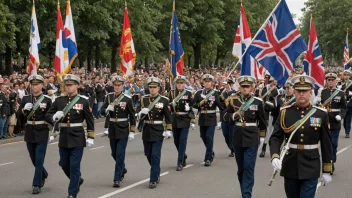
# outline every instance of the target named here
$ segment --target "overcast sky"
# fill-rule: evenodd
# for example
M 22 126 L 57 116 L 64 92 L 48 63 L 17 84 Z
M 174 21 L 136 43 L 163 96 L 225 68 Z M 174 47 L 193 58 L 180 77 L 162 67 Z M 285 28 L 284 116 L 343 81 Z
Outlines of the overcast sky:
M 290 11 L 292 12 L 290 13 L 296 14 L 296 18 L 294 19 L 295 23 L 298 23 L 299 22 L 299 18 L 301 18 L 303 13 L 302 12 L 301 10 L 304 6 L 304 2 L 308 1 L 306 0 L 286 0 L 288 6 Z

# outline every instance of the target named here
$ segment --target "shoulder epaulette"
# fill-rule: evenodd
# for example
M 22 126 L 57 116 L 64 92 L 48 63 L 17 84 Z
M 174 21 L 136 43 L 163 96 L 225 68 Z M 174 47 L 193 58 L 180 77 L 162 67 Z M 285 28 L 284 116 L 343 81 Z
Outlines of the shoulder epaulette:
M 112 93 L 108 93 L 107 95 L 115 94 L 114 93 L 113 91 Z
M 325 112 L 327 112 L 327 110 L 323 108 L 317 106 L 313 106 L 313 108 L 315 108 Z
M 88 100 L 89 98 L 88 97 L 83 95 L 79 95 L 80 97 L 85 99 Z
M 294 106 L 292 105 L 295 105 L 295 102 L 290 105 L 284 106 L 286 107 L 282 107 L 281 106 L 280 111 L 284 109 L 286 109 Z
M 147 95 L 145 95 L 141 98 L 145 98 L 150 97 L 148 93 Z
M 132 97 L 130 95 L 126 94 L 124 94 L 124 96 L 131 99 Z
M 52 99 L 50 96 L 46 95 L 43 96 L 50 99 Z
M 160 96 L 163 98 L 167 99 L 169 102 L 169 98 L 168 98 L 164 96 Z
M 263 100 L 261 98 L 257 97 L 254 96 L 254 98 L 258 100 L 263 102 Z

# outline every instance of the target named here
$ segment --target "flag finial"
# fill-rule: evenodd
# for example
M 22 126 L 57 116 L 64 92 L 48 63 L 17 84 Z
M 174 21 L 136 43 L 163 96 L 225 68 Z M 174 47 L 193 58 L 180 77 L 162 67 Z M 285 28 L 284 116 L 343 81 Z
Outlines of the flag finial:
M 173 12 L 175 9 L 175 0 L 173 0 Z
M 127 9 L 127 1 L 125 0 L 125 6 Z

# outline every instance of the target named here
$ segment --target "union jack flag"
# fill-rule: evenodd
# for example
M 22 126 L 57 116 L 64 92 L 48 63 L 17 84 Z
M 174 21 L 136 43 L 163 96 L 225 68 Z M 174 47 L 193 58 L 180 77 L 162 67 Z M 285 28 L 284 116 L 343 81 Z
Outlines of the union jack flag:
M 308 48 L 295 25 L 290 11 L 289 10 L 285 0 L 281 0 L 276 6 L 271 14 L 257 33 L 247 51 L 246 52 L 256 59 L 259 63 L 263 65 L 278 83 L 279 86 L 284 85 L 295 65 L 295 62 L 298 56 Z
M 304 66 L 304 70 L 306 74 L 312 77 L 316 80 L 316 85 L 319 87 L 324 87 L 325 73 L 324 68 L 323 59 L 319 45 L 316 32 L 313 18 L 311 16 L 310 27 L 310 32 L 308 45 L 308 49 L 305 55 L 304 62 L 303 61 Z
M 344 68 L 345 70 L 349 69 L 349 59 L 350 61 L 349 55 L 349 51 L 348 36 L 348 28 L 347 31 L 345 44 L 344 51 L 344 57 L 343 62 Z

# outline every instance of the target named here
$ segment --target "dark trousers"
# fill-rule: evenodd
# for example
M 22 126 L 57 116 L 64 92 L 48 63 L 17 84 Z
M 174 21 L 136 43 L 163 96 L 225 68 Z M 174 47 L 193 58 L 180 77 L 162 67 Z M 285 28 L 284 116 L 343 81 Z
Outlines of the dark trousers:
M 348 107 L 344 120 L 343 125 L 344 123 L 345 132 L 346 134 L 350 134 L 351 129 L 352 113 L 352 107 Z
M 71 180 L 70 181 L 68 189 L 68 193 L 76 195 L 78 192 L 79 187 L 79 183 L 81 176 L 80 166 L 83 154 L 84 147 L 68 148 L 59 147 L 60 160 L 59 163 L 67 177 Z
M 178 166 L 183 164 L 183 162 L 186 150 L 187 144 L 188 135 L 189 131 L 189 128 L 175 128 L 173 129 L 174 143 L 178 152 L 178 157 L 177 164 Z
M 234 148 L 236 161 L 238 168 L 237 174 L 241 189 L 242 197 L 244 198 L 248 198 L 252 197 L 252 189 L 254 185 L 254 173 L 257 155 L 258 146 L 252 147 L 239 147 L 235 146 Z
M 116 163 L 115 164 L 115 170 L 114 177 L 114 181 L 120 181 L 121 176 L 125 167 L 125 156 L 128 139 L 129 138 L 123 138 L 121 139 L 110 139 L 110 142 L 111 154 Z
M 338 129 L 333 129 L 335 130 L 330 130 L 332 145 L 333 154 L 332 159 L 333 163 L 337 162 L 336 161 L 337 150 L 339 137 L 340 130 Z
M 285 190 L 287 198 L 313 198 L 315 197 L 316 189 L 318 181 L 318 178 L 301 180 L 297 179 L 290 179 L 285 177 L 284 180 Z
M 221 126 L 224 138 L 225 138 L 225 141 L 228 147 L 232 152 L 233 150 L 232 140 L 233 126 L 233 122 L 221 122 Z
M 164 140 L 161 140 L 157 141 L 143 141 L 144 148 L 144 152 L 151 167 L 150 172 L 150 182 L 157 182 L 160 176 L 160 166 L 161 156 L 161 152 L 163 141 Z
M 208 160 L 212 161 L 213 149 L 213 142 L 214 138 L 215 126 L 200 126 L 200 136 L 202 139 L 205 146 L 206 146 L 205 161 Z
M 45 168 L 44 167 L 44 162 L 47 146 L 47 141 L 43 142 L 37 143 L 26 143 L 27 145 L 27 149 L 29 153 L 33 166 L 34 164 L 35 170 L 32 186 L 40 187 L 42 182 L 42 180 L 47 178 L 48 174 Z

